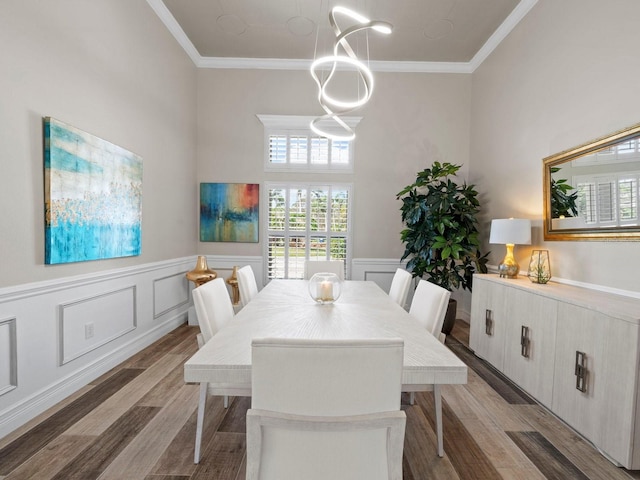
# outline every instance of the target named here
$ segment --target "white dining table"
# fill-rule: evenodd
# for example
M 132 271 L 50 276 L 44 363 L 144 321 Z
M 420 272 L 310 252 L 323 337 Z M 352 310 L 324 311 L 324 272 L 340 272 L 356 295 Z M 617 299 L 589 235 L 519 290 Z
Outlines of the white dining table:
M 342 283 L 342 293 L 336 302 L 329 304 L 318 304 L 309 296 L 307 280 L 272 280 L 215 335 L 184 364 L 184 380 L 201 384 L 201 399 L 197 423 L 202 424 L 207 389 L 214 395 L 251 396 L 251 340 L 257 338 L 363 339 L 372 338 L 402 338 L 404 342 L 404 362 L 402 376 L 402 392 L 426 391 L 433 388 L 435 400 L 438 456 L 443 456 L 442 420 L 440 386 L 444 384 L 465 384 L 467 380 L 467 366 L 441 342 L 427 331 L 406 311 L 392 300 L 378 285 L 370 281 L 346 281 Z M 196 442 L 196 464 L 199 457 L 199 438 Z

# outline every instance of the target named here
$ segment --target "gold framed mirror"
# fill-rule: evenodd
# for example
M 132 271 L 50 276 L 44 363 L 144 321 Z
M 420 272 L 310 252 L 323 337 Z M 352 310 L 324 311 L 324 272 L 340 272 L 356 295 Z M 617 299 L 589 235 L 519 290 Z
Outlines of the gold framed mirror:
M 628 128 L 543 159 L 544 240 L 576 240 L 627 241 L 640 239 L 639 195 L 640 169 L 640 123 Z

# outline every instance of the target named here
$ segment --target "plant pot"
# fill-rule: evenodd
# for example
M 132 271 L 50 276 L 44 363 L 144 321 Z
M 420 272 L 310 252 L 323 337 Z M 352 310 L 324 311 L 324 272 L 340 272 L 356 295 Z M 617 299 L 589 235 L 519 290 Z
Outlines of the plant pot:
M 450 334 L 454 326 L 456 320 L 457 306 L 457 301 L 453 299 L 449 299 L 448 307 L 445 316 L 442 329 L 441 331 L 446 335 Z

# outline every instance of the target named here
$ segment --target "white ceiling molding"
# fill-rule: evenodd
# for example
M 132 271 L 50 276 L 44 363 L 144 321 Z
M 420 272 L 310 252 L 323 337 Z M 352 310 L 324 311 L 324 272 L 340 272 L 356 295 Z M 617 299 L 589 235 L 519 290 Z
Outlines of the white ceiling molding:
M 521 0 L 516 7 L 469 62 L 422 62 L 400 61 L 372 61 L 368 64 L 373 72 L 417 73 L 473 73 L 533 7 L 539 0 Z M 146 0 L 148 3 L 198 68 L 231 69 L 260 69 L 283 70 L 308 70 L 313 59 L 240 58 L 222 57 L 205 57 L 201 56 L 173 16 L 161 0 Z
M 199 53 L 168 9 L 162 0 L 147 0 L 147 2 L 177 41 L 197 67 L 202 58 Z
M 480 49 L 469 63 L 471 67 L 472 72 L 482 64 L 483 62 L 515 27 L 533 7 L 539 0 L 521 0 L 518 4 L 506 19 L 496 30 L 487 41 Z

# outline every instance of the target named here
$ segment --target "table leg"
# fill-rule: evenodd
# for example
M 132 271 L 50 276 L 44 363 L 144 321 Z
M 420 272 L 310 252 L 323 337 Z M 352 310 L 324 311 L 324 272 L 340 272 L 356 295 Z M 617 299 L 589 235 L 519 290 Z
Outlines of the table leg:
M 437 453 L 439 457 L 444 457 L 443 438 L 442 410 L 441 392 L 440 384 L 434 384 L 433 388 L 435 404 L 436 422 L 437 446 Z
M 200 390 L 198 410 L 197 417 L 197 424 L 195 444 L 194 459 L 194 463 L 197 464 L 199 463 L 201 443 L 203 430 L 203 426 L 204 414 L 206 405 L 206 401 L 208 393 L 208 383 L 202 382 L 200 385 Z

